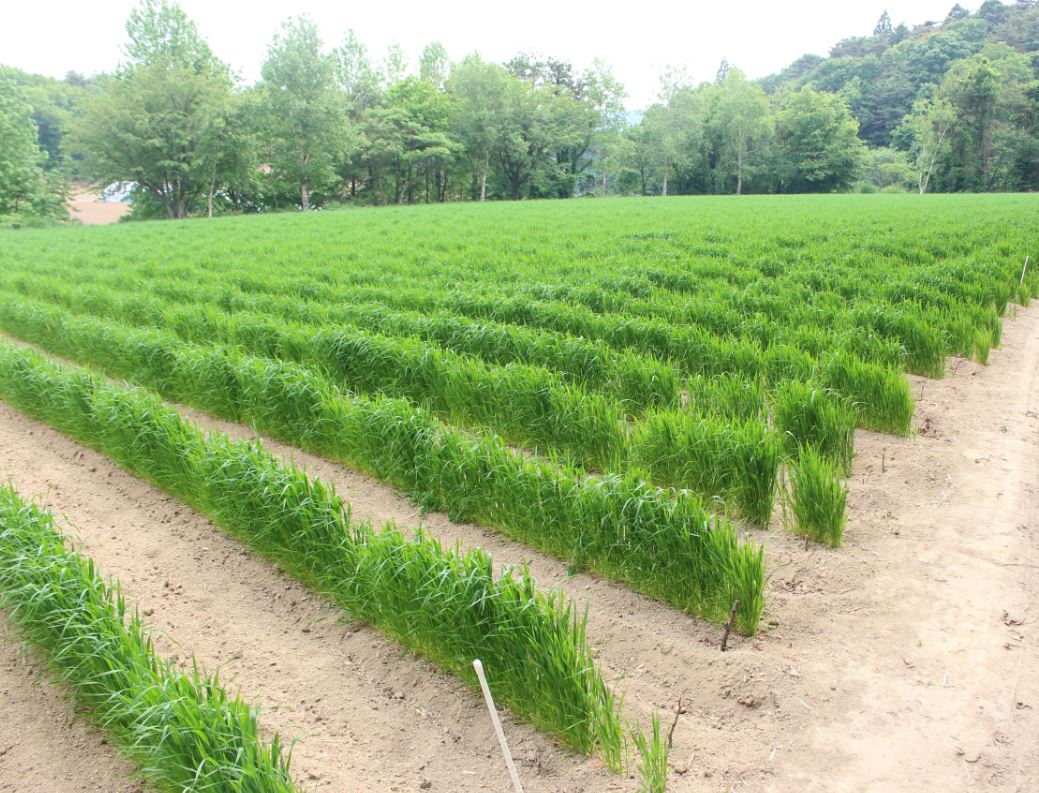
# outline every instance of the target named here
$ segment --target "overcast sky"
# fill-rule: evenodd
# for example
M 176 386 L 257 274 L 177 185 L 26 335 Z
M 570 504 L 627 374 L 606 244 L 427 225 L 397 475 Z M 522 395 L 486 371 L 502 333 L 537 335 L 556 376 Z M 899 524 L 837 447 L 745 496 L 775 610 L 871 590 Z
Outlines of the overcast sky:
M 548 54 L 584 68 L 597 56 L 609 63 L 628 92 L 627 106 L 638 109 L 654 101 L 661 71 L 668 65 L 684 66 L 694 81 L 712 80 L 723 57 L 756 79 L 778 70 L 806 52 L 823 55 L 842 37 L 869 34 L 886 7 L 896 25 L 943 19 L 956 0 L 799 0 L 683 1 L 643 0 L 587 3 L 559 0 L 428 0 L 424 2 L 317 0 L 274 2 L 234 0 L 181 0 L 180 4 L 196 23 L 218 56 L 231 64 L 245 81 L 255 80 L 273 32 L 285 17 L 306 13 L 318 23 L 327 46 L 336 45 L 351 27 L 377 60 L 392 43 L 399 43 L 414 62 L 426 43 L 440 40 L 454 60 L 476 50 L 487 60 L 503 61 L 520 51 Z M 124 21 L 136 0 L 0 0 L 0 63 L 59 78 L 72 69 L 86 74 L 111 70 L 118 64 L 125 39 Z M 973 11 L 981 0 L 962 3 Z

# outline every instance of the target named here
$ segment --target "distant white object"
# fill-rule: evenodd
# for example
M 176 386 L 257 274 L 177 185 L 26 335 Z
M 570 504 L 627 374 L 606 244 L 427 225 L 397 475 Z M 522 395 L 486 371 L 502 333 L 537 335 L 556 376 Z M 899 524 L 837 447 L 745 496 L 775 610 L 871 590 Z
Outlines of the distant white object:
M 112 203 L 131 203 L 131 191 L 137 184 L 133 182 L 116 182 L 108 185 L 101 191 L 102 201 Z

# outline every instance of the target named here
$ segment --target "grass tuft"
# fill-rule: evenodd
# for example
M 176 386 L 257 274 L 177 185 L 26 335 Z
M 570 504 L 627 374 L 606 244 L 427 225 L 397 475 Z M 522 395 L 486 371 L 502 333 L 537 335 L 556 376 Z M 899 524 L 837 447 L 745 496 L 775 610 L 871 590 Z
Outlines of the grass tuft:
M 491 557 L 483 551 L 448 550 L 423 534 L 408 539 L 392 524 L 380 529 L 350 519 L 346 506 L 329 486 L 292 467 L 285 467 L 254 443 L 232 441 L 218 433 L 204 434 L 150 394 L 112 385 L 81 369 L 53 364 L 33 352 L 0 344 L 0 393 L 10 403 L 104 453 L 132 471 L 188 503 L 347 610 L 476 687 L 471 661 L 479 656 L 496 673 L 496 695 L 516 713 L 580 752 L 599 752 L 612 769 L 620 770 L 624 756 L 624 730 L 619 704 L 595 664 L 585 636 L 585 623 L 557 593 L 541 591 L 525 567 L 494 576 Z
M 136 611 L 130 614 L 117 584 L 102 580 L 92 561 L 68 550 L 49 513 L 22 501 L 11 487 L 0 486 L 0 605 L 25 636 L 44 653 L 57 678 L 70 686 L 73 697 L 90 719 L 105 729 L 138 767 L 142 775 L 159 790 L 218 793 L 291 793 L 296 790 L 289 772 L 289 756 L 276 735 L 269 742 L 260 737 L 255 710 L 225 692 L 216 675 L 208 675 L 193 662 L 191 673 L 182 673 L 170 661 L 159 659 Z
M 840 478 L 839 466 L 808 444 L 800 449 L 796 460 L 789 464 L 790 492 L 784 496 L 794 517 L 793 531 L 800 536 L 807 537 L 831 547 L 837 547 L 841 544 L 846 521 L 847 486 Z

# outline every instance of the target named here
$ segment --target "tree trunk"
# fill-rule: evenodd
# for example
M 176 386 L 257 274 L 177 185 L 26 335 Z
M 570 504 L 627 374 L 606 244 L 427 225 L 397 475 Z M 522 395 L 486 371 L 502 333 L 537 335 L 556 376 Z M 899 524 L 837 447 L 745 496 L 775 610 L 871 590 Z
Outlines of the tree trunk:
M 926 170 L 921 172 L 919 191 L 921 195 L 925 194 L 943 142 L 948 130 L 948 125 L 939 130 L 938 136 Z
M 151 191 L 156 194 L 163 206 L 167 214 L 167 218 L 171 220 L 176 218 L 169 197 L 168 188 L 164 187 L 165 188 Z
M 737 155 L 737 184 L 736 195 L 742 195 L 743 175 L 743 153 L 742 146 Z
M 665 162 L 664 166 L 663 177 L 662 192 L 662 196 L 666 197 L 668 194 L 668 192 L 669 163 Z
M 215 190 L 216 176 L 216 167 L 214 163 L 211 172 L 211 181 L 207 199 L 207 214 L 210 219 L 213 217 L 213 206 Z
M 309 161 L 309 155 L 305 150 L 300 153 L 298 160 L 300 179 L 301 211 L 309 211 L 310 207 L 310 197 L 306 174 Z M 306 139 L 305 130 L 301 127 L 301 144 L 305 149 L 306 143 Z
M 481 203 L 486 200 L 486 193 L 487 177 L 489 166 L 489 151 L 485 155 L 484 163 L 481 175 L 480 198 Z

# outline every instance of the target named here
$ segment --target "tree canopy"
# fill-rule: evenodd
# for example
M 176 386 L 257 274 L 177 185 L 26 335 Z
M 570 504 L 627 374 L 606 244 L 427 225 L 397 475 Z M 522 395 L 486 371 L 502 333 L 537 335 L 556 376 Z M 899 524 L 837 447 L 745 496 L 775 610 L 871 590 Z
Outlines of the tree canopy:
M 56 80 L 0 66 L 3 149 L 0 153 L 0 213 L 59 218 L 61 178 L 133 184 L 134 216 L 180 218 L 195 214 L 317 208 L 338 203 L 373 204 L 566 197 L 620 193 L 658 194 L 843 191 L 851 189 L 937 191 L 1035 190 L 1039 183 L 1039 2 L 986 0 L 974 13 L 956 3 L 944 19 L 908 28 L 885 11 L 869 35 L 852 36 L 835 44 L 826 57 L 805 54 L 780 73 L 755 81 L 724 60 L 711 81 L 696 83 L 679 67 L 664 71 L 658 101 L 637 110 L 625 109 L 625 90 L 603 60 L 583 69 L 556 57 L 523 51 L 505 63 L 490 63 L 474 52 L 455 61 L 441 43 L 430 42 L 412 62 L 398 45 L 375 59 L 352 30 L 335 46 L 326 46 L 315 23 L 304 17 L 287 20 L 273 35 L 257 84 L 245 84 L 215 55 L 193 21 L 171 0 L 141 0 L 127 18 L 124 60 L 114 74 Z

